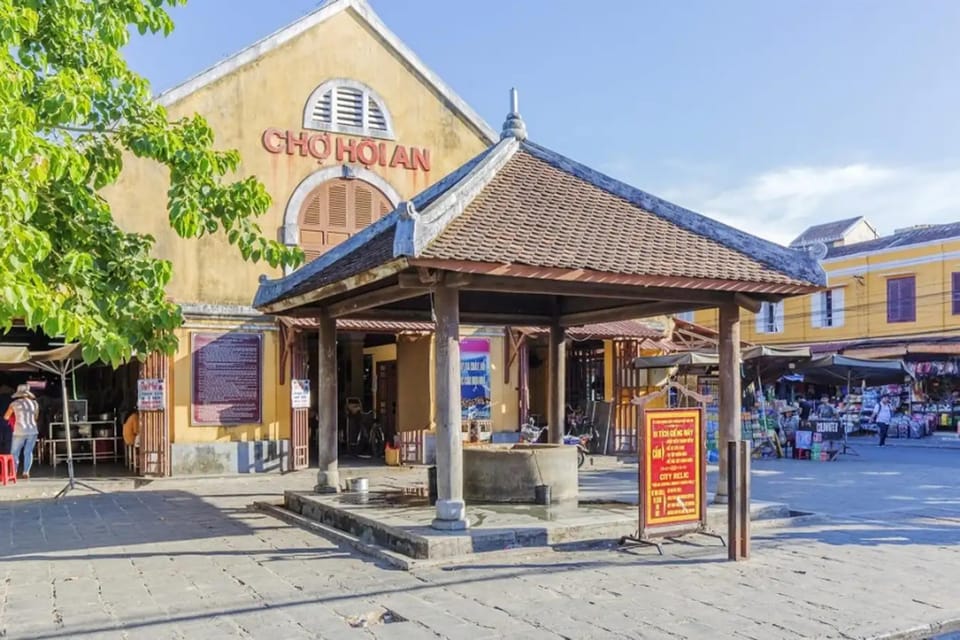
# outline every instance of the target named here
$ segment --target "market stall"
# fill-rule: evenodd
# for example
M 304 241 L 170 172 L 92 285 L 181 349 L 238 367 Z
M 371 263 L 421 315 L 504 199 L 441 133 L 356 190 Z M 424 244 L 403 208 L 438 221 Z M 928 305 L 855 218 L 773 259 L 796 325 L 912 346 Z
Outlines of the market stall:
M 752 441 L 755 455 L 783 455 L 777 431 L 779 413 L 786 402 L 776 400 L 765 392 L 765 385 L 775 381 L 792 370 L 800 363 L 810 359 L 810 351 L 806 348 L 780 348 L 763 345 L 754 345 L 743 348 L 741 352 L 741 375 L 748 391 L 741 415 L 741 426 L 743 439 Z M 675 377 L 683 379 L 688 388 L 695 388 L 700 395 L 709 399 L 705 406 L 706 441 L 708 461 L 714 463 L 719 456 L 717 434 L 719 422 L 719 409 L 716 403 L 719 381 L 715 373 L 719 360 L 718 355 L 714 352 L 691 351 L 661 356 L 635 358 L 633 364 L 635 368 L 648 369 L 662 369 L 675 368 Z
M 34 454 L 41 464 L 48 465 L 55 474 L 59 465 L 66 463 L 69 489 L 75 485 L 74 462 L 87 462 L 96 470 L 97 465 L 107 465 L 111 473 L 116 472 L 125 456 L 124 442 L 119 427 L 118 411 L 122 400 L 118 400 L 128 372 L 103 366 L 86 367 L 80 358 L 78 345 L 56 345 L 45 342 L 46 348 L 38 350 L 19 344 L 0 345 L 0 376 L 7 387 L 26 384 L 35 395 L 40 409 L 38 423 L 40 434 Z
M 848 433 L 870 428 L 870 417 L 884 392 L 875 389 L 887 385 L 897 388 L 896 393 L 891 395 L 895 400 L 901 398 L 902 385 L 909 384 L 913 376 L 901 360 L 876 360 L 832 354 L 819 357 L 797 365 L 795 372 L 803 377 L 803 381 L 808 384 L 825 385 L 843 388 L 843 404 L 840 416 Z

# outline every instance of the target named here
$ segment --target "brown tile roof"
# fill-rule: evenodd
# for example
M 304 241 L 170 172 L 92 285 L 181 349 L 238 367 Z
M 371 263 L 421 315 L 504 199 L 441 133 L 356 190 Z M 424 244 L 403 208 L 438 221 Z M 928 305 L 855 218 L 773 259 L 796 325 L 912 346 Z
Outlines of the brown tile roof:
M 556 279 L 571 271 L 648 279 L 646 284 L 709 289 L 732 289 L 768 293 L 801 293 L 826 284 L 825 274 L 809 254 L 782 247 L 677 206 L 615 180 L 531 142 L 508 138 L 482 153 L 378 222 L 289 276 L 274 281 L 262 281 L 253 306 L 267 309 L 279 302 L 368 271 L 398 259 L 428 262 L 469 262 L 498 267 L 502 265 L 557 270 Z
M 798 281 L 716 241 L 682 228 L 521 149 L 514 155 L 458 217 L 441 232 L 418 257 L 427 258 L 566 269 L 585 269 L 617 274 L 664 276 L 792 284 Z
M 388 262 L 394 258 L 393 247 L 395 225 L 389 223 L 385 228 L 374 235 L 364 244 L 362 250 L 350 251 L 319 272 L 306 278 L 290 289 L 284 297 L 290 297 L 303 294 L 358 274 Z M 323 259 L 322 255 L 318 260 Z

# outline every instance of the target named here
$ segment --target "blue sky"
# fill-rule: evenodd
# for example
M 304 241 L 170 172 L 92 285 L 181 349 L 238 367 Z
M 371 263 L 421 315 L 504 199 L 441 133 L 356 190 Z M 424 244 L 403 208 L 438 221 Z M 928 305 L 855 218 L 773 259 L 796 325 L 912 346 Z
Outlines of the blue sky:
M 960 220 L 960 1 L 813 0 L 776 2 L 747 0 L 670 2 L 545 0 L 370 0 L 382 20 L 498 130 L 508 107 L 508 88 L 516 86 L 531 139 L 646 190 L 768 238 L 786 243 L 810 223 L 864 214 L 885 234 L 904 225 Z M 151 80 L 158 93 L 316 8 L 319 0 L 194 0 L 173 12 L 178 28 L 170 38 L 137 38 L 126 50 L 132 66 Z

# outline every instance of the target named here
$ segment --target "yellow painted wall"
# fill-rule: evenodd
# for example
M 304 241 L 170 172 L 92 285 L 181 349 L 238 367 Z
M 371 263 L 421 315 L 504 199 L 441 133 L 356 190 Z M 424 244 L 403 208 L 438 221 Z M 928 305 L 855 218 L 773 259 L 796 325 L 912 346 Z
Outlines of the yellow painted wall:
M 364 349 L 364 354 L 372 356 L 373 364 L 373 386 L 375 407 L 378 406 L 377 401 L 377 391 L 378 387 L 377 370 L 378 363 L 397 359 L 397 344 L 388 344 Z M 402 403 L 402 398 L 398 402 Z M 364 408 L 369 410 L 369 407 Z
M 401 336 L 396 346 L 398 387 L 397 431 L 412 431 L 429 429 L 433 426 L 434 406 L 434 369 L 432 365 L 433 351 L 433 336 L 413 337 Z
M 506 376 L 507 364 L 505 349 L 506 337 L 489 337 L 490 351 L 491 417 L 493 431 L 516 431 L 519 425 L 519 357 L 510 365 L 509 383 Z
M 844 289 L 844 324 L 840 327 L 813 327 L 811 296 L 787 299 L 784 304 L 784 332 L 776 334 L 757 333 L 754 315 L 742 310 L 742 336 L 745 341 L 767 344 L 795 344 L 851 340 L 855 339 L 935 334 L 956 331 L 960 326 L 960 316 L 952 314 L 952 273 L 960 271 L 960 239 L 937 243 L 910 246 L 824 261 L 822 265 L 827 273 L 829 287 Z M 891 276 L 915 275 L 916 299 L 916 321 L 887 323 L 887 281 Z M 717 310 L 696 311 L 694 321 L 709 327 L 717 327 Z
M 171 120 L 200 112 L 211 125 L 219 148 L 239 150 L 243 161 L 239 175 L 256 175 L 267 187 L 274 204 L 260 222 L 265 234 L 273 237 L 282 225 L 285 205 L 298 184 L 317 169 L 337 164 L 332 156 L 321 166 L 314 158 L 268 153 L 261 145 L 261 132 L 270 127 L 300 131 L 304 106 L 313 89 L 331 78 L 349 78 L 365 83 L 381 95 L 392 117 L 397 144 L 430 149 L 431 172 L 372 167 L 405 198 L 413 196 L 483 150 L 488 144 L 416 76 L 349 11 L 338 14 L 233 73 L 187 96 L 168 108 Z M 173 278 L 168 291 L 176 301 L 250 305 L 262 273 L 277 276 L 267 265 L 246 263 L 221 234 L 197 240 L 181 240 L 169 229 L 166 207 L 167 174 L 164 169 L 128 156 L 120 181 L 106 193 L 121 227 L 130 232 L 149 233 L 157 239 L 156 254 L 173 262 Z
M 185 328 L 178 331 L 179 347 L 173 359 L 170 373 L 172 393 L 169 401 L 171 408 L 171 442 L 205 443 L 220 441 L 243 441 L 289 439 L 290 435 L 290 419 L 289 382 L 279 385 L 277 365 L 278 361 L 278 334 L 273 328 L 244 325 L 239 322 L 208 322 L 192 321 Z M 227 426 L 191 426 L 192 377 L 191 364 L 191 341 L 190 334 L 195 332 L 226 333 L 232 331 L 263 332 L 262 424 Z

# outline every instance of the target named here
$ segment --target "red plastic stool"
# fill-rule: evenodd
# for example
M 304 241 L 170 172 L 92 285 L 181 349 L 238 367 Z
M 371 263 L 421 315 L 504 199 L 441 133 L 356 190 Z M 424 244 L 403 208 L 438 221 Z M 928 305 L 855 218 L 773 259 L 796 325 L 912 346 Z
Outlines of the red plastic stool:
M 13 456 L 9 454 L 0 454 L 0 485 L 5 486 L 9 483 L 16 484 L 16 469 L 15 460 Z

